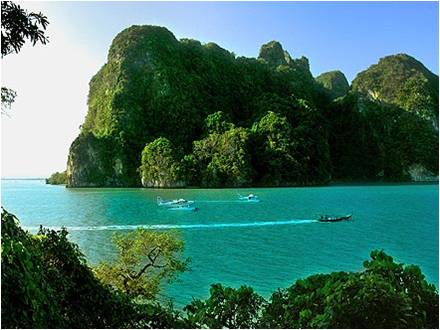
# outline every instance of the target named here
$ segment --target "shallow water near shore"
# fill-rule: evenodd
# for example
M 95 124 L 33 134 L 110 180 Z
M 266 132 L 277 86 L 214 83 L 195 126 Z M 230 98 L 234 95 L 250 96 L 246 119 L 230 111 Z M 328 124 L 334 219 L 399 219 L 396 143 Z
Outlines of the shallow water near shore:
M 193 298 L 205 298 L 209 292 L 209 285 L 217 282 L 236 287 L 242 284 L 250 285 L 267 298 L 275 289 L 289 286 L 297 279 L 320 272 L 361 270 L 363 261 L 369 258 L 369 251 L 382 248 L 399 262 L 419 265 L 429 281 L 438 286 L 438 184 L 430 184 L 339 186 L 296 188 L 198 189 L 175 189 L 171 190 L 98 188 L 67 189 L 63 186 L 46 185 L 43 180 L 2 180 L 2 206 L 20 219 L 22 226 L 34 232 L 40 224 L 52 228 L 67 227 L 72 240 L 78 244 L 91 264 L 115 256 L 110 239 L 113 233 L 141 227 L 156 230 L 177 230 L 185 242 L 185 255 L 191 258 L 190 269 L 164 288 L 164 294 L 174 299 L 177 306 L 183 306 Z M 198 212 L 170 211 L 155 204 L 158 194 L 166 199 L 183 198 L 195 201 Z M 334 223 L 320 223 L 316 221 L 320 214 L 344 215 L 353 212 L 353 221 Z M 261 203 L 249 203 L 238 200 L 237 193 L 246 194 L 251 192 L 261 198 Z

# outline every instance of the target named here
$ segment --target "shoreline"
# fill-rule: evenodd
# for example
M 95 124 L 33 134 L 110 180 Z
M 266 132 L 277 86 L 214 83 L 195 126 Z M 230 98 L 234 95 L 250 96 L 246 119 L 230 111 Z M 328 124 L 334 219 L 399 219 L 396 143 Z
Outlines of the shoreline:
M 181 189 L 179 190 L 192 189 L 249 189 L 256 188 L 254 189 L 269 188 L 308 188 L 327 187 L 350 186 L 388 186 L 411 185 L 439 185 L 439 180 L 417 181 L 352 181 L 336 180 L 338 181 L 333 181 L 326 184 L 302 185 L 254 185 L 238 187 L 231 186 L 215 187 L 188 186 L 184 187 L 154 187 L 132 186 L 92 186 L 70 187 L 65 184 L 56 184 L 44 183 L 46 184 L 56 186 L 64 186 L 69 189 L 94 189 L 98 188 L 117 189 L 137 189 L 160 190 L 168 190 Z M 45 178 L 1 178 L 2 181 L 15 181 L 19 180 L 28 181 L 45 181 Z

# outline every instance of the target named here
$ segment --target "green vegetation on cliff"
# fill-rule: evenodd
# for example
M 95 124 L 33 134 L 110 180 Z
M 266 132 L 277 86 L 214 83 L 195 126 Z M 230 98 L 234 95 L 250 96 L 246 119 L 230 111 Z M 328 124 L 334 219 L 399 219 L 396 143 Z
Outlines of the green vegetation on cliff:
M 331 98 L 333 99 L 346 95 L 349 90 L 349 85 L 347 80 L 345 76 L 341 71 L 336 70 L 334 71 L 327 72 L 320 75 L 315 80 L 322 85 L 328 92 Z
M 368 179 L 399 181 L 411 180 L 410 169 L 413 164 L 418 164 L 433 175 L 438 175 L 438 131 L 431 122 L 422 118 L 415 113 L 407 111 L 394 105 L 387 105 L 368 100 L 354 93 L 350 93 L 344 97 L 336 100 L 332 104 L 331 113 L 327 114 L 329 128 L 329 140 L 331 159 L 333 167 L 333 178 L 340 180 L 370 180 Z
M 380 59 L 378 63 L 371 66 L 366 70 L 358 74 L 352 84 L 352 89 L 365 95 L 371 99 L 401 107 L 406 110 L 417 113 L 421 117 L 432 121 L 438 125 L 439 91 L 438 87 L 439 83 L 438 76 L 429 71 L 424 65 L 409 55 L 403 54 L 392 55 Z
M 176 310 L 171 306 L 164 307 L 155 298 L 160 280 L 185 269 L 186 261 L 178 258 L 184 244 L 172 234 L 141 230 L 118 236 L 116 241 L 120 254 L 114 263 L 101 264 L 94 272 L 87 263 L 77 246 L 68 240 L 66 230 L 54 231 L 41 228 L 35 236 L 20 228 L 18 221 L 13 215 L 3 210 L 1 220 L 1 272 L 2 307 L 1 314 L 2 328 L 434 328 L 438 327 L 439 296 L 435 286 L 428 283 L 417 266 L 398 264 L 382 251 L 372 251 L 370 260 L 364 262 L 364 269 L 356 272 L 338 272 L 314 275 L 298 280 L 289 288 L 276 290 L 267 301 L 247 285 L 236 289 L 217 284 L 212 285 L 209 296 L 206 300 L 196 299 L 189 303 L 182 311 Z
M 141 165 L 139 169 L 143 186 L 148 187 L 172 187 L 179 186 L 181 179 L 181 173 L 180 164 L 176 157 L 176 152 L 171 143 L 168 139 L 161 137 L 146 145 L 142 152 Z
M 386 79 L 376 72 L 370 76 L 369 71 L 359 74 L 350 93 L 344 75 L 338 71 L 323 74 L 315 80 L 310 72 L 308 60 L 303 57 L 294 60 L 276 40 L 263 45 L 257 59 L 238 57 L 213 43 L 204 44 L 192 39 L 177 40 L 167 28 L 152 26 L 132 26 L 117 35 L 110 48 L 107 62 L 91 80 L 88 104 L 89 110 L 80 134 L 72 144 L 69 154 L 67 175 L 69 186 L 145 186 L 168 187 L 195 185 L 209 187 L 259 185 L 306 185 L 323 184 L 335 179 L 402 180 L 408 178 L 409 169 L 415 166 L 436 175 L 438 166 L 433 165 L 437 152 L 438 131 L 423 123 L 428 121 L 432 127 L 432 106 L 438 103 L 438 92 L 431 83 L 439 78 L 431 73 L 418 62 L 405 55 L 397 55 L 387 69 Z M 365 99 L 363 80 L 373 80 L 383 95 L 395 95 L 389 102 Z M 401 114 L 400 109 L 411 110 L 416 116 Z M 418 79 L 422 76 L 428 80 L 421 86 Z M 389 84 L 394 74 L 400 78 Z M 154 156 L 165 152 L 158 161 Z M 387 168 L 391 156 L 392 168 Z M 406 66 L 414 61 L 419 65 Z
M 65 171 L 61 172 L 57 172 L 53 173 L 50 177 L 46 179 L 46 184 L 61 185 L 67 184 L 67 172 Z

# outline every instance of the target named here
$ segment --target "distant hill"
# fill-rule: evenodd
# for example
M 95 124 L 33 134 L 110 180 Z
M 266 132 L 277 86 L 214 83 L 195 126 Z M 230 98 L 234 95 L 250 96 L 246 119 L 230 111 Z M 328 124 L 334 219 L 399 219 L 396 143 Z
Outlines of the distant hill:
M 329 93 L 331 98 L 334 99 L 346 95 L 349 90 L 349 85 L 347 80 L 344 74 L 338 70 L 326 72 L 316 77 L 316 81 L 322 85 Z
M 436 100 L 433 82 L 436 78 L 414 59 L 403 61 L 414 66 L 408 73 L 392 60 L 387 68 L 373 68 L 359 74 L 348 94 L 346 78 L 339 71 L 323 74 L 315 80 L 311 74 L 307 57 L 292 58 L 279 42 L 273 41 L 261 46 L 258 58 L 238 57 L 214 43 L 203 44 L 193 39 L 178 39 L 166 28 L 154 26 L 132 26 L 118 34 L 112 42 L 107 61 L 91 80 L 88 102 L 88 112 L 79 135 L 71 145 L 67 167 L 67 185 L 73 187 L 106 186 L 133 186 L 164 187 L 201 186 L 212 187 L 261 185 L 265 186 L 326 184 L 333 179 L 355 180 L 404 180 L 437 174 L 438 131 L 432 130 L 433 109 L 412 106 L 418 104 L 429 105 Z M 394 84 L 414 88 L 410 83 L 388 82 L 394 75 L 408 77 L 409 81 L 427 80 L 420 100 L 409 97 L 388 86 Z M 411 175 L 410 168 L 418 168 L 416 176 Z M 384 74 L 370 74 L 371 70 Z
M 406 54 L 398 54 L 381 58 L 378 63 L 371 66 L 366 70 L 359 73 L 353 81 L 352 85 L 352 89 L 367 96 L 371 99 L 399 106 L 406 110 L 416 113 L 423 118 L 430 120 L 438 127 L 438 111 L 439 103 L 438 99 L 439 91 L 438 87 L 439 83 L 439 79 L 437 75 L 428 70 L 423 64 L 414 58 Z

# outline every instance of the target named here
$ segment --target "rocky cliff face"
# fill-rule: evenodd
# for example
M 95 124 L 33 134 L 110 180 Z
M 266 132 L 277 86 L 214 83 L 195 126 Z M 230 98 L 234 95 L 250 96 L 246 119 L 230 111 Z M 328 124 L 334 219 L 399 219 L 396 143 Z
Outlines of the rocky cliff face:
M 408 173 L 412 182 L 438 182 L 439 178 L 437 172 L 437 175 L 435 175 L 430 171 L 426 169 L 423 165 L 419 164 L 414 164 L 408 168 Z
M 259 56 L 258 58 L 273 67 L 276 67 L 280 65 L 286 65 L 291 64 L 292 60 L 288 52 L 284 51 L 280 43 L 276 41 L 272 41 L 265 44 L 260 48 Z
M 118 171 L 112 169 L 110 164 L 111 160 L 108 156 L 106 141 L 95 137 L 94 135 L 89 133 L 90 134 L 82 134 L 73 142 L 69 152 L 67 168 L 68 187 L 83 187 L 106 186 L 114 185 L 119 187 L 122 183 L 117 180 Z

